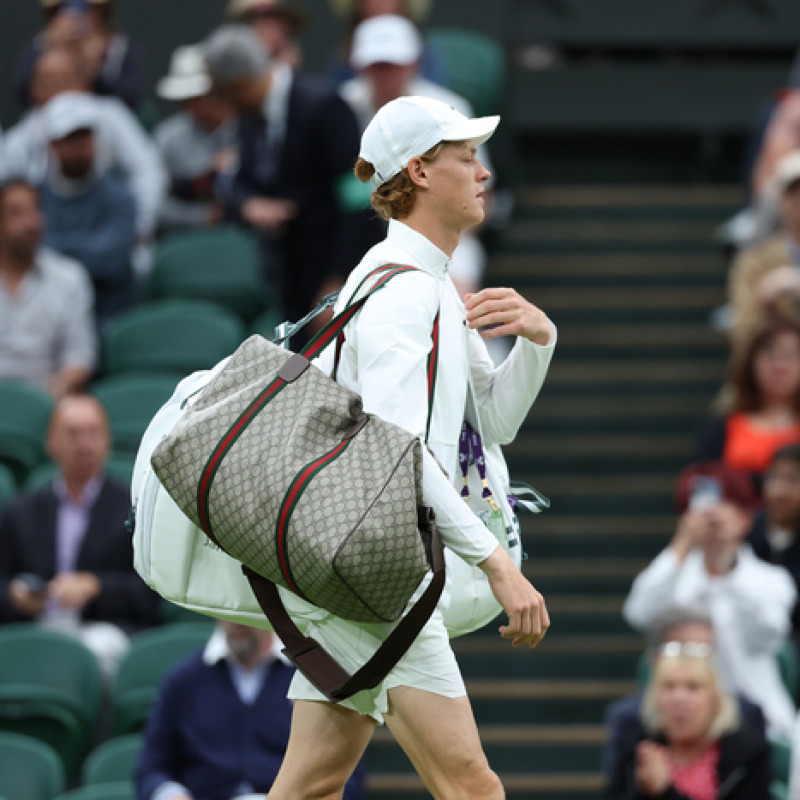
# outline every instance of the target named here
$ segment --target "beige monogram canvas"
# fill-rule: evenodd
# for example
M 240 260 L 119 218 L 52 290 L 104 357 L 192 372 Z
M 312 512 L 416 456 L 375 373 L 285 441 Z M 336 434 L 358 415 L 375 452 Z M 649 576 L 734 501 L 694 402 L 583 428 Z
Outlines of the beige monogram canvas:
M 365 622 L 397 620 L 429 567 L 418 527 L 418 507 L 421 502 L 421 444 L 406 431 L 371 415 L 356 434 L 348 435 L 364 416 L 359 396 L 341 387 L 311 364 L 294 382 L 286 383 L 252 416 L 248 412 L 292 354 L 255 335 L 241 345 L 217 379 L 210 384 L 153 453 L 152 464 L 160 481 L 184 513 L 197 525 L 204 528 L 202 504 L 198 500 L 200 482 L 209 487 L 206 523 L 214 540 L 230 555 L 274 583 L 297 591 L 309 601 L 342 618 Z M 278 543 L 279 531 L 284 530 L 282 551 Z

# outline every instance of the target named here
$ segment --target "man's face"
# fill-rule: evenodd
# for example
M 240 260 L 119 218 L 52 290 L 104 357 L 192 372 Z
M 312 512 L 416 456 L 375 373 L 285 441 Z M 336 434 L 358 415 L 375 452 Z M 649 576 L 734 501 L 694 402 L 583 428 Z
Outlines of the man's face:
M 279 57 L 290 43 L 292 35 L 292 26 L 284 15 L 272 13 L 261 13 L 256 15 L 249 21 L 249 25 L 264 45 L 267 51 L 271 57 Z
M 87 90 L 87 86 L 79 71 L 74 59 L 69 53 L 63 50 L 55 49 L 43 53 L 37 61 L 32 77 L 30 89 L 31 104 L 36 107 L 42 106 L 55 96 L 68 91 L 82 92 Z
M 765 501 L 770 520 L 772 523 L 788 530 L 795 530 L 800 524 L 800 464 L 788 458 L 780 458 L 773 463 L 765 476 L 764 489 Z
M 241 78 L 223 85 L 215 85 L 214 92 L 218 98 L 229 104 L 240 113 L 255 113 L 261 110 L 264 99 L 264 91 L 262 82 L 256 78 Z
M 429 179 L 428 188 L 431 208 L 436 216 L 448 229 L 460 232 L 480 223 L 484 217 L 484 197 L 485 183 L 492 174 L 477 160 L 475 146 L 470 142 L 456 142 L 445 144 L 438 156 L 433 161 L 423 162 Z
M 205 130 L 214 131 L 232 115 L 233 110 L 229 104 L 213 94 L 207 94 L 198 97 L 186 99 L 183 103 L 185 109 Z
M 0 246 L 9 252 L 20 262 L 32 262 L 41 239 L 43 224 L 43 219 L 38 206 L 38 198 L 34 189 L 24 185 L 9 187 L 0 200 Z
M 81 396 L 63 398 L 56 407 L 48 435 L 47 448 L 52 459 L 57 464 L 65 478 L 80 483 L 86 482 L 102 470 L 110 447 L 110 439 L 105 414 L 99 403 L 94 398 Z
M 272 632 L 229 621 L 221 621 L 220 625 L 225 634 L 227 644 L 230 651 L 236 661 L 244 665 L 252 664 L 253 660 L 259 655 L 267 651 L 271 645 L 273 640 Z
M 84 178 L 92 169 L 95 157 L 95 136 L 93 130 L 79 130 L 59 140 L 51 142 L 51 147 L 59 163 L 62 174 L 69 179 L 78 180 Z
M 391 101 L 408 93 L 407 87 L 417 71 L 417 67 L 415 63 L 403 65 L 384 62 L 379 62 L 365 67 L 362 71 L 371 88 L 374 103 L 376 110 Z

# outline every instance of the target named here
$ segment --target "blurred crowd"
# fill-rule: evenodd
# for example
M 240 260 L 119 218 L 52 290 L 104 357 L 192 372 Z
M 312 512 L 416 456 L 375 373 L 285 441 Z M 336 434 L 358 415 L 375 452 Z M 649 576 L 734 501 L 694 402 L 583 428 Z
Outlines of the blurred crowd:
M 20 469 L 13 474 L 15 492 L 0 514 L 0 623 L 32 623 L 76 637 L 93 652 L 110 687 L 135 635 L 164 622 L 162 605 L 136 574 L 127 530 L 129 462 L 112 471 L 114 421 L 93 387 L 109 375 L 109 337 L 149 303 L 159 259 L 169 243 L 205 237 L 234 228 L 254 242 L 258 265 L 249 319 L 268 309 L 272 321 L 300 319 L 340 285 L 361 256 L 384 235 L 383 223 L 368 208 L 368 191 L 352 175 L 361 132 L 378 107 L 405 93 L 439 98 L 471 117 L 470 101 L 445 84 L 442 53 L 424 35 L 426 0 L 331 0 L 347 29 L 326 76 L 305 72 L 298 34 L 314 21 L 288 0 L 229 0 L 224 21 L 201 42 L 181 42 L 155 91 L 172 112 L 161 120 L 145 90 L 142 52 L 114 23 L 113 0 L 41 0 L 44 27 L 20 53 L 15 83 L 21 118 L 0 136 L 0 380 L 26 386 L 52 403 L 45 440 L 50 472 L 34 481 Z M 750 148 L 747 206 L 719 231 L 731 255 L 728 302 L 713 318 L 730 342 L 730 372 L 696 434 L 691 462 L 676 481 L 677 526 L 669 544 L 634 581 L 624 607 L 625 618 L 649 643 L 641 665 L 642 691 L 609 707 L 604 766 L 607 798 L 781 798 L 772 767 L 779 747 L 799 754 L 800 540 L 800 64 L 759 121 Z M 225 799 L 268 791 L 288 730 L 284 685 L 290 670 L 271 635 L 222 625 L 203 650 L 168 676 L 147 728 L 137 781 L 140 800 L 178 800 L 208 796 L 208 785 L 224 786 Z M 463 236 L 450 270 L 462 296 L 481 287 L 486 262 L 480 229 Z M 800 797 L 800 756 L 791 769 L 791 798 Z M 232 745 L 231 725 L 252 737 L 244 751 Z M 355 799 L 364 792 L 359 772 L 349 790 Z M 233 265 L 217 263 L 220 287 Z
M 800 639 L 800 247 L 800 75 L 797 66 L 757 120 L 748 150 L 747 206 L 718 230 L 730 258 L 727 304 L 714 312 L 710 323 L 728 338 L 729 374 L 695 431 L 690 463 L 677 478 L 675 487 L 676 529 L 665 549 L 635 578 L 622 612 L 630 626 L 646 635 L 649 645 L 641 664 L 642 693 L 614 702 L 607 710 L 608 735 L 603 762 L 607 798 L 653 797 L 702 798 L 800 797 L 800 729 L 797 662 Z
M 47 411 L 40 459 L 25 457 L 14 430 L 0 430 L 2 465 L 0 500 L 0 622 L 34 626 L 76 639 L 96 656 L 108 702 L 138 635 L 169 621 L 169 611 L 134 571 L 128 518 L 130 477 L 136 445 L 148 415 L 142 392 L 174 384 L 191 365 L 171 361 L 166 374 L 141 376 L 143 359 L 181 339 L 176 327 L 137 331 L 128 348 L 139 366 L 113 366 L 112 341 L 145 310 L 160 307 L 154 290 L 171 247 L 190 246 L 178 283 L 212 281 L 201 296 L 224 307 L 197 311 L 208 319 L 224 312 L 233 337 L 216 357 L 200 336 L 187 335 L 198 366 L 209 366 L 238 343 L 255 317 L 266 313 L 265 336 L 280 320 L 299 320 L 339 286 L 368 249 L 385 236 L 384 222 L 369 209 L 369 190 L 352 176 L 362 130 L 378 107 L 404 93 L 438 97 L 472 117 L 471 103 L 443 84 L 442 57 L 420 30 L 429 9 L 425 0 L 331 0 L 346 32 L 325 76 L 306 72 L 297 34 L 314 20 L 288 0 L 229 0 L 218 26 L 201 42 L 181 42 L 150 98 L 145 91 L 143 50 L 115 25 L 113 0 L 41 0 L 42 29 L 20 52 L 14 84 L 21 115 L 0 137 L 0 401 L 18 426 L 37 409 Z M 292 670 L 271 633 L 222 624 L 203 649 L 168 676 L 146 727 L 136 780 L 140 800 L 243 799 L 268 790 L 286 745 L 290 706 L 284 695 Z M 480 288 L 485 258 L 479 230 L 465 237 L 451 268 L 462 294 Z M 251 253 L 256 266 L 243 293 L 236 281 Z M 352 800 L 364 796 L 360 768 L 345 793 Z M 126 442 L 121 430 L 138 415 L 141 426 Z M 226 300 L 230 288 L 240 291 L 233 321 Z M 111 400 L 130 395 L 124 414 L 115 412 Z M 108 720 L 98 719 L 97 737 L 108 735 Z M 310 333 L 302 329 L 290 343 L 296 349 Z

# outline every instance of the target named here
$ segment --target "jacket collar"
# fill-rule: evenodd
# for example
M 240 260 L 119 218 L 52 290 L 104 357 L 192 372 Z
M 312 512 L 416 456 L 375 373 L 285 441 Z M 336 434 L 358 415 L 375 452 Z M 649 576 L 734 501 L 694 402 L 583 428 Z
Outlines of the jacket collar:
M 409 254 L 411 263 L 436 277 L 444 277 L 447 273 L 451 259 L 427 238 L 407 225 L 395 219 L 390 219 L 389 224 L 387 238 L 391 245 L 401 249 Z

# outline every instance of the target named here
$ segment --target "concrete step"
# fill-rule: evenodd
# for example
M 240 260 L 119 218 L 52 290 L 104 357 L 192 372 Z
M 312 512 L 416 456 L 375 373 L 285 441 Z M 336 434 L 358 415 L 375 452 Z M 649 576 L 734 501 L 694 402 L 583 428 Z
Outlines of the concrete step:
M 520 800 L 595 800 L 603 785 L 602 776 L 598 773 L 582 775 L 575 775 L 570 771 L 563 773 L 521 774 L 512 775 L 500 774 L 507 796 Z M 372 774 L 367 779 L 367 800 L 385 797 L 412 797 L 419 796 L 430 797 L 419 778 L 411 772 Z
M 694 208 L 712 208 L 723 214 L 740 207 L 742 200 L 741 186 L 734 184 L 679 184 L 671 185 L 630 184 L 624 185 L 528 186 L 515 191 L 515 202 L 519 208 L 572 208 L 576 207 L 600 209 L 642 207 L 675 209 Z

